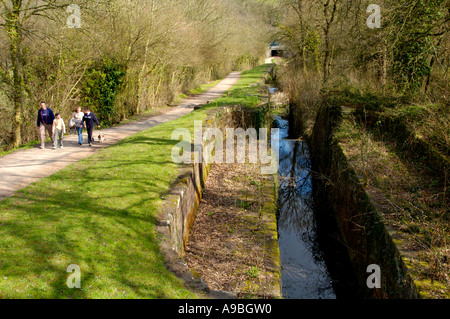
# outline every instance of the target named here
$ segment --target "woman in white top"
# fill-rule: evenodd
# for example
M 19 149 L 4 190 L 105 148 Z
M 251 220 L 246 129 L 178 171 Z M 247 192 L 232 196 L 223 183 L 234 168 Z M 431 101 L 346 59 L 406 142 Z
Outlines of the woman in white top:
M 78 107 L 76 112 L 74 113 L 72 118 L 75 120 L 76 130 L 78 135 L 79 141 L 79 145 L 82 145 L 83 143 L 83 138 L 82 134 L 84 126 L 83 121 L 84 114 L 85 113 L 81 112 L 81 107 Z

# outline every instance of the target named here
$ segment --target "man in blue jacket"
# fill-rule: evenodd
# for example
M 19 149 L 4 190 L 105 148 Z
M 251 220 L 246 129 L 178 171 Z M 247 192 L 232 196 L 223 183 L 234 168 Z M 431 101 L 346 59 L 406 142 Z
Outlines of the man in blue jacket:
M 53 123 L 55 119 L 55 117 L 53 111 L 49 108 L 47 106 L 45 102 L 41 102 L 41 107 L 39 111 L 38 110 L 37 123 L 37 127 L 38 127 L 40 131 L 41 149 L 45 148 L 46 131 L 48 132 L 51 138 L 52 146 L 54 142 L 53 135 L 52 129 L 53 131 Z
M 88 138 L 89 146 L 92 146 L 93 141 L 94 143 L 93 133 L 94 127 L 96 123 L 98 128 L 100 128 L 100 124 L 98 119 L 97 118 L 94 113 L 91 112 L 89 108 L 86 108 L 84 117 L 82 122 L 86 122 L 86 127 L 88 134 Z

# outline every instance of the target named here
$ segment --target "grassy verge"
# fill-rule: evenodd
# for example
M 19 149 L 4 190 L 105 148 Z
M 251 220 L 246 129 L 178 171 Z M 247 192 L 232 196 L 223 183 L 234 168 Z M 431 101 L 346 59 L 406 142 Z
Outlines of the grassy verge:
M 196 95 L 201 94 L 206 92 L 210 89 L 212 88 L 220 82 L 222 80 L 217 80 L 206 84 L 204 84 L 196 88 L 190 90 L 189 93 L 190 94 L 181 94 L 175 99 L 174 103 L 176 104 L 180 103 L 182 99 L 186 98 L 192 95 Z
M 179 142 L 170 140 L 173 129 L 184 127 L 193 130 L 194 120 L 205 120 L 207 109 L 189 114 L 177 120 L 157 126 L 126 139 L 112 147 L 101 150 L 91 157 L 68 167 L 49 177 L 41 180 L 20 191 L 13 197 L 0 201 L 0 298 L 197 298 L 201 296 L 185 288 L 184 283 L 165 268 L 165 262 L 159 250 L 158 237 L 154 228 L 156 217 L 163 202 L 162 198 L 178 174 L 179 167 L 171 161 L 171 149 Z M 81 289 L 69 289 L 65 283 L 69 275 L 66 270 L 72 263 L 81 267 Z M 243 74 L 234 91 L 258 80 L 265 68 L 259 67 L 256 72 L 250 71 Z
M 450 105 L 440 104 L 430 104 L 426 105 L 410 105 L 388 109 L 384 112 L 389 116 L 400 118 L 402 120 L 414 131 L 417 136 L 433 146 L 433 147 L 444 155 L 448 157 L 450 156 Z
M 40 144 L 40 141 L 35 141 L 28 143 L 12 149 L 5 151 L 0 150 L 0 157 L 7 155 L 20 150 L 25 150 L 30 149 Z M 48 140 L 50 140 L 49 138 Z
M 447 185 L 441 185 L 435 176 L 428 171 L 426 161 L 411 158 L 396 146 L 401 143 L 394 137 L 386 135 L 379 136 L 378 132 L 368 129 L 351 116 L 346 116 L 337 131 L 336 137 L 340 142 L 350 163 L 360 177 L 360 182 L 366 186 L 366 190 L 375 206 L 383 215 L 386 225 L 391 229 L 395 230 L 394 241 L 404 256 L 406 264 L 414 281 L 422 298 L 450 298 L 449 256 L 450 258 L 450 216 L 448 212 L 449 199 L 447 193 Z M 416 126 L 422 126 L 417 121 Z
M 262 91 L 263 90 L 262 86 L 258 83 L 262 78 L 264 74 L 268 69 L 268 65 L 264 64 L 262 65 L 250 70 L 242 72 L 242 78 L 227 94 L 220 98 L 214 101 L 210 106 L 235 105 L 239 105 L 250 108 L 254 108 L 261 103 Z
M 190 90 L 190 92 L 189 93 L 193 95 L 201 94 L 206 92 L 210 89 L 212 88 L 220 82 L 222 80 L 218 79 L 220 80 L 213 81 L 209 83 L 202 85 L 194 89 Z
M 171 107 L 167 106 L 163 106 L 159 107 L 153 108 L 145 110 L 141 113 L 133 115 L 126 119 L 121 121 L 120 123 L 113 124 L 112 127 L 117 127 L 121 126 L 125 124 L 128 124 L 135 121 L 144 120 L 150 117 L 152 117 L 157 116 L 162 114 L 166 111 L 171 109 Z

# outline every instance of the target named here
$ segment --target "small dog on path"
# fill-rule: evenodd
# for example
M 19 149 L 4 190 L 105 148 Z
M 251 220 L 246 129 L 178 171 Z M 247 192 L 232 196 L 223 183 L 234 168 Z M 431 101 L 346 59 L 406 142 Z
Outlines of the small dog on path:
M 104 143 L 105 139 L 104 134 L 101 132 L 100 131 L 98 138 L 100 143 Z

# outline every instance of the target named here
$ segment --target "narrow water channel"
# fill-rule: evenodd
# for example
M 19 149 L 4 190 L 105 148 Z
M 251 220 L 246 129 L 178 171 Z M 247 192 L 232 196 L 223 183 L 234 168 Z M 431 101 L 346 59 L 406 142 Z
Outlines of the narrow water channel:
M 279 213 L 278 228 L 282 270 L 282 293 L 284 299 L 335 299 L 336 295 L 331 277 L 324 260 L 324 254 L 319 248 L 316 223 L 313 206 L 311 166 L 309 151 L 307 144 L 302 141 L 289 139 L 289 122 L 278 116 L 275 121 L 280 131 L 279 140 Z

